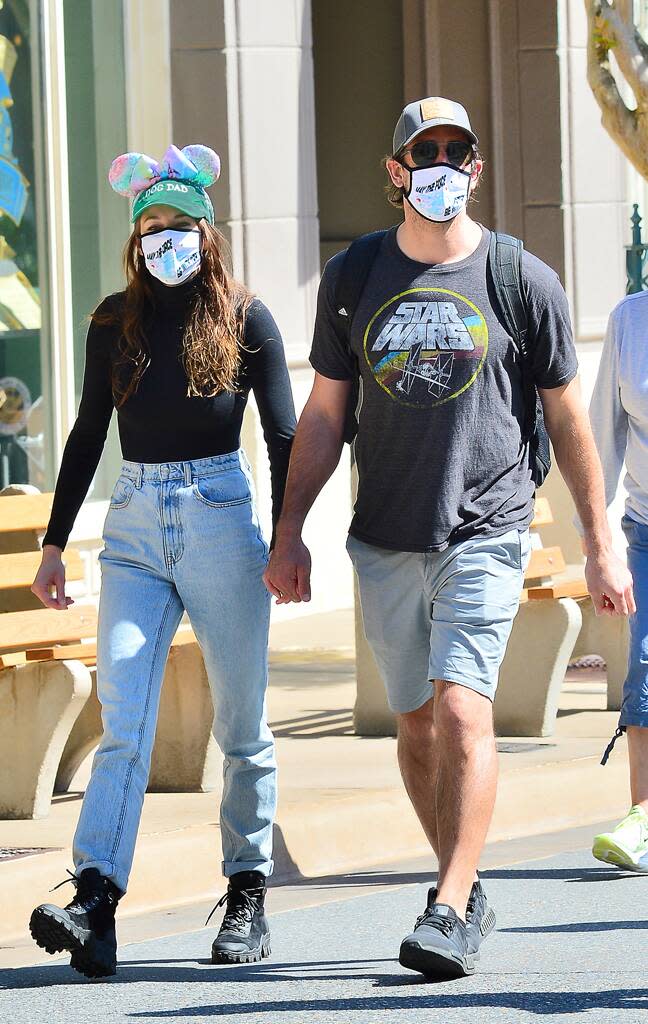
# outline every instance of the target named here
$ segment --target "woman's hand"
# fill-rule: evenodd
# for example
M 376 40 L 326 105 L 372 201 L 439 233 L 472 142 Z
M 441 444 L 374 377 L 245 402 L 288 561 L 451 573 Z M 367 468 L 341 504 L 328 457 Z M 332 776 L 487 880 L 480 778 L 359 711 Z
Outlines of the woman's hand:
M 31 588 L 31 590 L 46 607 L 58 610 L 64 610 L 75 601 L 65 595 L 65 568 L 62 558 L 62 549 L 54 545 L 46 545 L 43 549 L 41 564 Z

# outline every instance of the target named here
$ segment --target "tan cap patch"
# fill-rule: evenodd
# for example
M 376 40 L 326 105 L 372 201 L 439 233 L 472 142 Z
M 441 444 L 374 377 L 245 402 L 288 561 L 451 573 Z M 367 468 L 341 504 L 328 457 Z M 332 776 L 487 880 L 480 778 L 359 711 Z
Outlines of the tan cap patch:
M 454 123 L 456 120 L 456 109 L 454 104 L 443 98 L 438 98 L 434 97 L 423 100 L 420 105 L 421 111 L 421 116 L 424 121 L 432 120 L 440 118 L 447 118 L 449 122 Z

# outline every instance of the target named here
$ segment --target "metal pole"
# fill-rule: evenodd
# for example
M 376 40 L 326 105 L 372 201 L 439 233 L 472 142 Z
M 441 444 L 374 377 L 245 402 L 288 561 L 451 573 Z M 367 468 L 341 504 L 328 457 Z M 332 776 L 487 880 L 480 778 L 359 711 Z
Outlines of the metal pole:
M 642 291 L 645 287 L 644 272 L 644 266 L 648 245 L 642 241 L 641 223 L 642 219 L 638 210 L 638 204 L 633 204 L 633 213 L 630 219 L 632 226 L 632 244 L 626 247 L 626 259 L 627 281 L 626 293 L 630 294 Z

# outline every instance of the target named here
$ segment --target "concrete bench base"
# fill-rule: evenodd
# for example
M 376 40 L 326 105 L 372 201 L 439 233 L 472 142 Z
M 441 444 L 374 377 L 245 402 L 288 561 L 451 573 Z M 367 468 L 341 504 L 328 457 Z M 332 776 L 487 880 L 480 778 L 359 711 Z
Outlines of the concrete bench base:
M 521 605 L 516 618 L 500 673 L 494 708 L 496 734 L 512 736 L 548 736 L 554 733 L 559 694 L 572 653 L 582 625 L 582 614 L 578 603 L 569 597 L 557 600 L 531 601 Z
M 629 624 L 627 618 L 604 616 L 596 616 L 592 602 L 588 598 L 579 603 L 583 619 L 583 625 L 573 653 L 574 659 L 587 655 L 596 654 L 603 658 L 607 667 L 607 710 L 619 710 L 621 706 L 623 687 L 627 672 L 629 643 Z
M 80 662 L 53 661 L 22 665 L 0 671 L 0 819 L 40 818 L 48 814 L 59 762 L 68 737 L 91 692 L 90 671 Z
M 354 572 L 355 604 L 356 677 L 357 688 L 353 719 L 355 734 L 361 736 L 396 736 L 396 720 L 388 705 L 385 688 L 372 652 L 365 635 L 361 611 L 357 577 Z
M 158 722 L 149 778 L 148 792 L 205 792 L 218 788 L 221 760 L 220 753 L 211 733 L 213 710 L 208 681 L 199 644 L 193 643 L 171 648 L 162 689 Z M 77 770 L 90 751 L 99 743 L 102 733 L 101 706 L 97 696 L 96 670 L 92 670 L 92 692 L 71 733 L 62 755 L 56 782 L 56 792 L 67 792 Z

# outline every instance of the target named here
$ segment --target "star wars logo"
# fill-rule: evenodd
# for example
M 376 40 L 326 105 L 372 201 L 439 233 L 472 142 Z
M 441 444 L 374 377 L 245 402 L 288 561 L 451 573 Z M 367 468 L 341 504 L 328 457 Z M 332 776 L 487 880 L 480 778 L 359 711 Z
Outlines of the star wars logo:
M 389 351 L 408 350 L 418 343 L 422 343 L 424 350 L 474 350 L 475 346 L 467 326 L 459 315 L 453 302 L 431 302 L 402 302 L 382 328 L 372 347 L 372 351 L 380 351 L 387 347 Z

